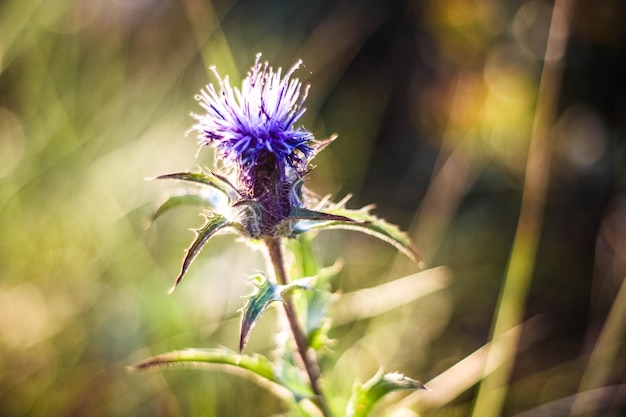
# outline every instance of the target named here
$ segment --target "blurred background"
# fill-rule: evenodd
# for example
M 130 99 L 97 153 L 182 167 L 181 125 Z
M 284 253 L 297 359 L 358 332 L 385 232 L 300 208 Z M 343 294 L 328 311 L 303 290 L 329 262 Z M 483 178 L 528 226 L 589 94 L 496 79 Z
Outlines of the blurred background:
M 380 366 L 428 382 L 487 343 L 516 230 L 537 93 L 552 9 L 548 0 L 301 0 L 293 1 L 213 0 L 4 0 L 0 5 L 0 416 L 256 416 L 287 412 L 286 405 L 249 381 L 228 373 L 192 370 L 128 373 L 125 367 L 153 355 L 187 347 L 237 347 L 241 297 L 251 290 L 244 277 L 264 268 L 262 255 L 228 235 L 209 242 L 178 291 L 167 295 L 194 229 L 203 223 L 196 209 L 179 209 L 150 226 L 151 210 L 178 186 L 145 178 L 212 164 L 210 150 L 198 153 L 195 137 L 186 135 L 199 108 L 193 96 L 215 77 L 207 70 L 212 64 L 236 86 L 260 53 L 275 67 L 289 67 L 300 58 L 305 64 L 296 75 L 311 88 L 303 123 L 319 140 L 337 132 L 340 138 L 318 157 L 308 187 L 320 195 L 331 193 L 338 199 L 352 192 L 352 208 L 375 202 L 378 214 L 410 231 L 429 264 L 446 277 L 438 291 L 388 308 L 377 317 L 344 317 L 331 332 L 336 347 L 322 359 L 328 385 L 339 397 L 349 395 L 353 379 L 368 380 Z M 626 2 L 577 0 L 574 5 L 550 145 L 550 175 L 539 247 L 523 315 L 533 323 L 523 332 L 502 415 L 567 415 L 573 399 L 593 361 L 588 360 L 612 316 L 611 361 L 601 363 L 601 399 L 592 415 L 624 415 L 626 372 L 623 320 L 626 302 L 620 292 L 626 271 L 626 176 L 624 156 L 626 125 Z M 387 245 L 351 232 L 321 232 L 315 243 L 319 258 L 328 265 L 341 256 L 346 264 L 333 286 L 344 294 L 391 282 L 418 270 Z M 422 412 L 419 398 L 407 405 L 406 415 L 469 416 L 478 389 L 469 377 L 466 388 Z M 274 310 L 260 321 L 245 352 L 271 353 Z

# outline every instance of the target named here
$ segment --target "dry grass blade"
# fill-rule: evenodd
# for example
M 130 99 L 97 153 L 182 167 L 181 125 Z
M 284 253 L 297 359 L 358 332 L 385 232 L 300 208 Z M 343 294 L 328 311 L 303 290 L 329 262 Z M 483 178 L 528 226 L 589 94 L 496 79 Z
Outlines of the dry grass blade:
M 438 291 L 448 286 L 451 280 L 451 272 L 446 267 L 437 267 L 398 279 L 391 282 L 345 294 L 339 295 L 337 301 L 332 305 L 330 313 L 335 325 L 344 324 L 365 318 L 373 317 L 402 306 L 434 292 Z

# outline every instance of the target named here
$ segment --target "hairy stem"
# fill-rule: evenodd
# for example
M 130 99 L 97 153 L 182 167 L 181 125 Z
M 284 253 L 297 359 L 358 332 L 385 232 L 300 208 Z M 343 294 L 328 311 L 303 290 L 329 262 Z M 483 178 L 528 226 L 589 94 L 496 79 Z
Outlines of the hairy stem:
M 317 398 L 317 403 L 324 417 L 332 417 L 321 388 L 320 371 L 314 352 L 309 347 L 307 336 L 304 331 L 298 319 L 294 302 L 288 293 L 283 296 L 283 305 L 296 346 L 304 368 L 309 379 L 313 392 Z M 282 238 L 269 238 L 264 241 L 268 249 L 269 257 L 273 267 L 277 283 L 283 285 L 289 284 L 289 278 L 286 272 L 283 250 Z

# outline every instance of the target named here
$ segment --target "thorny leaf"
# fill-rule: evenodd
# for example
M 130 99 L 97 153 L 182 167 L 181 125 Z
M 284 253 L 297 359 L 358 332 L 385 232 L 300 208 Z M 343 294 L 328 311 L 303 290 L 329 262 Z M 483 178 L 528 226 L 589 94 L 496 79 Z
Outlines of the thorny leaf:
M 425 266 L 423 261 L 419 252 L 414 246 L 407 234 L 401 231 L 397 226 L 377 217 L 370 212 L 373 206 L 367 206 L 360 209 L 349 209 L 344 206 L 350 197 L 349 195 L 340 202 L 336 204 L 330 204 L 327 200 L 323 200 L 320 204 L 322 210 L 329 215 L 333 215 L 349 219 L 348 221 L 344 220 L 330 220 L 326 221 L 319 219 L 304 220 L 294 227 L 295 233 L 300 233 L 315 229 L 346 229 L 359 231 L 373 236 L 392 245 L 407 256 L 422 268 Z
M 236 201 L 240 196 L 235 187 L 223 176 L 213 173 L 208 174 L 201 172 L 181 172 L 177 173 L 174 173 L 162 175 L 155 178 L 156 179 L 170 179 L 183 181 L 212 187 L 224 193 L 228 197 L 230 202 Z
M 170 196 L 166 201 L 162 203 L 154 213 L 151 220 L 154 221 L 158 219 L 162 215 L 166 212 L 176 207 L 185 205 L 190 206 L 198 206 L 211 205 L 212 200 L 207 199 L 207 197 L 200 193 L 185 193 L 183 194 Z
M 196 231 L 196 237 L 189 248 L 187 250 L 182 266 L 181 271 L 169 293 L 173 291 L 182 279 L 191 264 L 207 241 L 221 229 L 227 226 L 232 226 L 233 222 L 218 214 L 211 214 L 206 217 L 207 220 L 204 226 Z
M 151 369 L 195 369 L 207 365 L 223 365 L 226 369 L 233 367 L 248 372 L 250 376 L 256 376 L 270 382 L 272 386 L 279 386 L 287 390 L 292 395 L 296 402 L 296 407 L 299 411 L 298 402 L 304 398 L 312 398 L 313 394 L 310 388 L 299 376 L 300 370 L 295 362 L 282 359 L 275 364 L 271 362 L 265 357 L 257 354 L 251 355 L 244 355 L 225 348 L 215 348 L 211 349 L 187 349 L 169 352 L 149 358 L 127 368 L 131 371 Z
M 279 285 L 271 283 L 263 274 L 258 274 L 252 277 L 253 283 L 257 288 L 255 292 L 246 298 L 246 303 L 242 309 L 242 313 L 240 337 L 240 351 L 242 351 L 246 344 L 252 329 L 260 317 L 266 310 L 270 303 L 283 300 L 282 296 L 287 292 L 296 289 L 311 289 L 311 278 L 303 278 L 292 282 L 286 285 Z
M 272 364 L 264 357 L 257 355 L 252 356 L 246 355 L 242 355 L 225 348 L 217 349 L 188 349 L 180 350 L 158 355 L 150 358 L 130 367 L 131 370 L 139 370 L 151 368 L 181 367 L 193 368 L 199 363 L 209 363 L 235 366 L 247 370 L 273 382 L 278 382 L 275 375 Z
M 348 217 L 341 215 L 326 213 L 299 207 L 292 207 L 288 220 L 297 220 L 320 221 L 333 221 L 354 222 L 354 220 Z

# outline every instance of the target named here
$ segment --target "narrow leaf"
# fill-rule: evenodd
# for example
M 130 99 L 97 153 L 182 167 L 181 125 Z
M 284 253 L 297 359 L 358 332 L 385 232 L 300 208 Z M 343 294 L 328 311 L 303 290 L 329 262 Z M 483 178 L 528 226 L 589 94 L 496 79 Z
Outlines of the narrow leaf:
M 221 181 L 231 189 L 231 190 L 236 191 L 237 191 L 237 188 L 224 176 L 219 174 L 212 171 L 210 171 L 210 174 Z M 239 195 L 238 191 L 237 194 Z
M 233 224 L 223 216 L 217 214 L 213 214 L 208 216 L 205 225 L 200 229 L 196 230 L 196 237 L 191 246 L 187 250 L 185 258 L 184 258 L 181 270 L 173 286 L 170 290 L 170 294 L 175 289 L 187 271 L 190 265 L 196 257 L 206 242 L 217 232 L 223 228 Z
M 259 385 L 265 387 L 292 406 L 298 411 L 300 416 L 310 416 L 301 405 L 300 400 L 314 396 L 306 384 L 290 377 L 285 378 L 285 373 L 292 374 L 298 370 L 296 365 L 288 364 L 284 368 L 278 367 L 261 355 L 243 355 L 226 348 L 217 349 L 186 349 L 158 355 L 128 367 L 129 371 L 136 371 L 148 369 L 195 369 L 205 367 L 223 367 L 225 371 L 247 377 Z
M 256 291 L 246 298 L 246 303 L 242 309 L 239 350 L 242 351 L 249 337 L 251 331 L 256 322 L 267 308 L 270 303 L 282 299 L 277 285 L 272 284 L 262 274 L 258 274 L 252 277 L 253 283 L 256 287 Z
M 185 194 L 171 196 L 164 202 L 162 203 L 154 213 L 151 220 L 154 221 L 158 218 L 163 214 L 171 209 L 179 206 L 188 205 L 201 206 L 206 204 L 206 200 L 201 194 L 195 193 L 187 193 Z
M 257 355 L 252 356 L 246 355 L 242 355 L 225 348 L 218 349 L 186 349 L 167 353 L 155 356 L 130 367 L 131 370 L 139 370 L 151 368 L 159 368 L 174 367 L 191 368 L 195 367 L 200 363 L 209 363 L 235 366 L 244 369 L 273 382 L 277 382 L 272 364 L 264 357 Z
M 389 393 L 400 390 L 415 390 L 419 389 L 428 390 L 426 386 L 420 382 L 407 377 L 399 373 L 390 373 L 384 374 L 380 370 L 375 376 L 363 385 L 356 385 L 350 398 L 346 412 L 346 417 L 364 417 L 368 415 L 375 404 L 384 396 Z
M 247 297 L 246 303 L 242 309 L 242 313 L 240 337 L 240 352 L 245 347 L 251 331 L 257 321 L 265 311 L 271 302 L 283 300 L 282 295 L 289 291 L 299 288 L 304 289 L 311 289 L 310 283 L 310 279 L 304 279 L 296 280 L 286 285 L 277 285 L 270 282 L 263 274 L 258 274 L 252 277 L 254 285 L 257 287 L 255 292 Z
M 302 232 L 314 229 L 342 229 L 355 230 L 368 234 L 392 245 L 411 259 L 418 264 L 422 269 L 425 265 L 418 250 L 413 245 L 409 237 L 396 226 L 382 219 L 377 217 L 370 212 L 372 206 L 367 206 L 357 210 L 345 208 L 345 204 L 350 196 L 335 205 L 328 203 L 326 199 L 321 202 L 321 208 L 327 215 L 341 217 L 345 219 L 329 219 L 329 221 L 307 221 L 310 220 L 302 216 L 303 224 L 296 225 L 294 228 L 297 232 Z M 325 220 L 320 218 L 311 220 Z
M 359 231 L 377 238 L 393 246 L 420 266 L 420 268 L 424 268 L 425 264 L 419 252 L 413 245 L 407 235 L 396 226 L 387 222 L 383 219 L 375 218 L 377 219 L 366 223 L 358 222 L 333 222 L 327 225 L 323 228 L 332 229 L 342 229 Z
M 135 371 L 155 368 L 160 369 L 194 369 L 214 366 L 219 367 L 223 366 L 225 371 L 237 374 L 251 379 L 259 385 L 267 388 L 278 396 L 292 403 L 294 394 L 276 374 L 273 364 L 265 357 L 258 355 L 242 355 L 225 348 L 216 349 L 186 349 L 158 355 L 127 368 L 131 371 Z
M 178 173 L 167 174 L 156 177 L 156 179 L 170 179 L 184 181 L 212 187 L 224 193 L 228 197 L 231 202 L 239 198 L 239 194 L 231 183 L 224 177 L 212 173 L 208 174 L 201 172 L 180 172 Z
M 304 208 L 292 207 L 290 214 L 288 219 L 295 220 L 327 221 L 336 221 L 353 222 L 356 221 L 346 216 L 334 214 L 321 212 Z
M 299 401 L 304 398 L 313 398 L 315 395 L 312 390 L 307 378 L 303 378 L 303 372 L 294 350 L 285 346 L 279 346 L 278 351 L 283 354 L 276 358 L 274 362 L 274 370 L 276 377 L 281 383 L 281 384 L 289 389 L 297 401 Z M 286 344 L 289 338 L 280 338 Z

